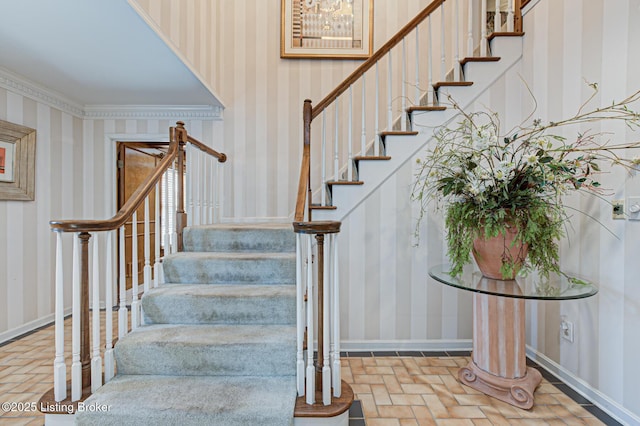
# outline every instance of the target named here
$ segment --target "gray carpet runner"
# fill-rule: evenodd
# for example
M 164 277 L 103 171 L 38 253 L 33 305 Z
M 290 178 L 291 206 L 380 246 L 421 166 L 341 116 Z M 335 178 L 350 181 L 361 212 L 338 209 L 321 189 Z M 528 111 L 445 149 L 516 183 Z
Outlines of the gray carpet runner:
M 107 412 L 81 412 L 76 415 L 76 423 L 83 425 L 225 425 L 292 425 L 296 397 L 295 380 L 295 237 L 290 225 L 213 225 L 186 228 L 184 235 L 185 252 L 164 257 L 163 264 L 166 284 L 147 292 L 142 299 L 145 324 L 121 339 L 115 346 L 117 375 L 84 403 L 111 406 Z

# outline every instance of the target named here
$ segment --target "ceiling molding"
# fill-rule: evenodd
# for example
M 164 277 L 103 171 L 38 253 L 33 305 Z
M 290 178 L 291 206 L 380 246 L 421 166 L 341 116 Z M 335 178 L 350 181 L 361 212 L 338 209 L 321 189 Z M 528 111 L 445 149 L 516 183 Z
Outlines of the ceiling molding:
M 10 91 L 83 119 L 158 119 L 187 120 L 191 119 L 202 120 L 222 120 L 222 108 L 218 106 L 202 105 L 81 105 L 60 94 L 21 77 L 0 66 L 0 86 Z
M 211 120 L 222 120 L 222 108 L 218 106 L 202 105 L 100 105 L 89 105 L 84 107 L 84 114 L 83 118 L 90 119 L 188 119 Z
M 52 91 L 37 84 L 27 80 L 9 71 L 4 68 L 0 67 L 0 86 L 6 89 L 21 95 L 65 112 L 80 118 L 84 117 L 84 110 L 82 106 L 58 93 Z

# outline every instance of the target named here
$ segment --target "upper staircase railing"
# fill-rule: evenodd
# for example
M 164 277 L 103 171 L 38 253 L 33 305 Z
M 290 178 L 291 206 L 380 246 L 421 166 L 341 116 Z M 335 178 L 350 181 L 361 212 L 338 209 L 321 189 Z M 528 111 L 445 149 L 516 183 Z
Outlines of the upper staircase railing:
M 521 34 L 521 0 L 434 0 L 315 106 L 307 98 L 303 106 L 303 148 L 293 226 L 298 238 L 298 396 L 306 395 L 306 404 L 315 404 L 317 392 L 324 405 L 332 405 L 332 397 L 341 397 L 338 262 L 336 242 L 341 222 L 313 221 L 313 211 L 317 209 L 335 209 L 331 197 L 334 185 L 360 185 L 358 166 L 363 161 L 389 160 L 385 153 L 385 137 L 392 135 L 414 135 L 418 133 L 410 129 L 411 113 L 445 109 L 444 99 L 438 97 L 439 88 L 449 86 L 467 86 L 473 83 L 464 80 L 464 63 L 499 60 L 491 55 L 489 42 L 494 35 Z M 318 348 L 317 361 L 313 357 L 315 340 Z M 329 236 L 329 244 L 324 243 L 325 234 Z M 318 117 L 320 122 L 317 126 L 311 126 Z M 315 333 L 314 324 L 321 328 Z M 320 140 L 313 146 L 311 140 Z
M 143 265 L 143 290 L 147 291 L 162 282 L 161 255 L 182 251 L 182 233 L 187 223 L 211 223 L 217 221 L 219 214 L 217 189 L 219 179 L 218 164 L 226 162 L 227 156 L 212 149 L 188 134 L 183 122 L 178 122 L 176 127 L 170 127 L 168 150 L 154 170 L 129 198 L 112 218 L 101 220 L 51 220 L 50 225 L 56 236 L 54 389 L 40 399 L 44 406 L 73 407 L 115 376 L 113 327 L 116 323 L 119 339 L 141 324 L 139 265 Z M 71 391 L 68 395 L 67 366 L 65 347 L 65 276 L 64 269 L 68 264 L 63 237 L 64 233 L 73 233 L 71 279 L 72 283 Z M 141 235 L 144 247 L 144 259 L 140 263 L 138 257 L 138 240 Z M 112 307 L 119 305 L 117 324 L 114 320 Z M 127 248 L 131 253 L 130 269 L 125 263 Z M 130 301 L 127 288 L 128 275 L 131 279 Z M 185 199 L 191 214 L 185 213 Z M 119 289 L 118 305 L 114 292 Z M 104 323 L 101 317 L 101 308 L 104 308 Z M 106 334 L 101 342 L 101 328 Z M 142 234 L 137 231 L 140 224 L 143 228 Z M 71 414 L 64 407 L 62 414 Z M 102 257 L 99 250 L 106 250 Z M 125 227 L 130 231 L 127 237 Z M 129 303 L 131 311 L 129 323 Z

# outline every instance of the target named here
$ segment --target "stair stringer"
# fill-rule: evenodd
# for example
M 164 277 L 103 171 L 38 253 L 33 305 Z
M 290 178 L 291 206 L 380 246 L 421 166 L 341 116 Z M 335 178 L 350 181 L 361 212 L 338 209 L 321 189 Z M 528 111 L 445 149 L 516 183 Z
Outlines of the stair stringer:
M 434 130 L 453 121 L 458 113 L 453 107 L 442 111 L 416 112 L 412 113 L 412 126 L 414 131 L 418 131 L 418 135 L 386 136 L 386 155 L 392 156 L 390 160 L 366 162 L 360 164 L 359 177 L 364 183 L 360 185 L 344 185 L 334 186 L 332 192 L 332 204 L 338 208 L 334 210 L 318 210 L 313 212 L 313 220 L 327 220 L 342 221 L 405 164 L 417 154 L 433 139 Z M 522 37 L 499 37 L 492 40 L 491 48 L 493 56 L 500 56 L 500 61 L 469 63 L 465 65 L 465 76 L 467 81 L 473 81 L 474 85 L 466 87 L 441 87 L 438 93 L 440 104 L 447 106 L 449 96 L 463 109 L 467 109 L 500 78 L 522 58 Z

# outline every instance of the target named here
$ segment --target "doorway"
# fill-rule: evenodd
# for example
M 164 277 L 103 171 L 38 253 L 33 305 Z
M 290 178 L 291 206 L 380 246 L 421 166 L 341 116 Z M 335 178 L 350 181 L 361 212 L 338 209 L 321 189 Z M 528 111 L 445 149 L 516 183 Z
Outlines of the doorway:
M 116 147 L 117 151 L 117 208 L 120 209 L 136 190 L 153 172 L 168 150 L 168 142 L 118 142 Z M 137 238 L 137 258 L 138 280 L 139 285 L 144 284 L 144 274 L 143 270 L 145 262 L 144 249 L 144 225 L 145 221 L 144 210 L 144 204 L 137 211 L 137 235 L 132 235 L 133 228 L 131 219 L 125 223 L 125 267 L 126 289 L 131 289 L 133 280 L 133 259 L 132 244 L 133 238 Z M 150 264 L 152 268 L 155 261 L 155 234 L 156 230 L 155 217 L 155 204 L 156 194 L 153 190 L 149 197 L 150 250 Z M 163 255 L 162 246 L 160 256 Z

